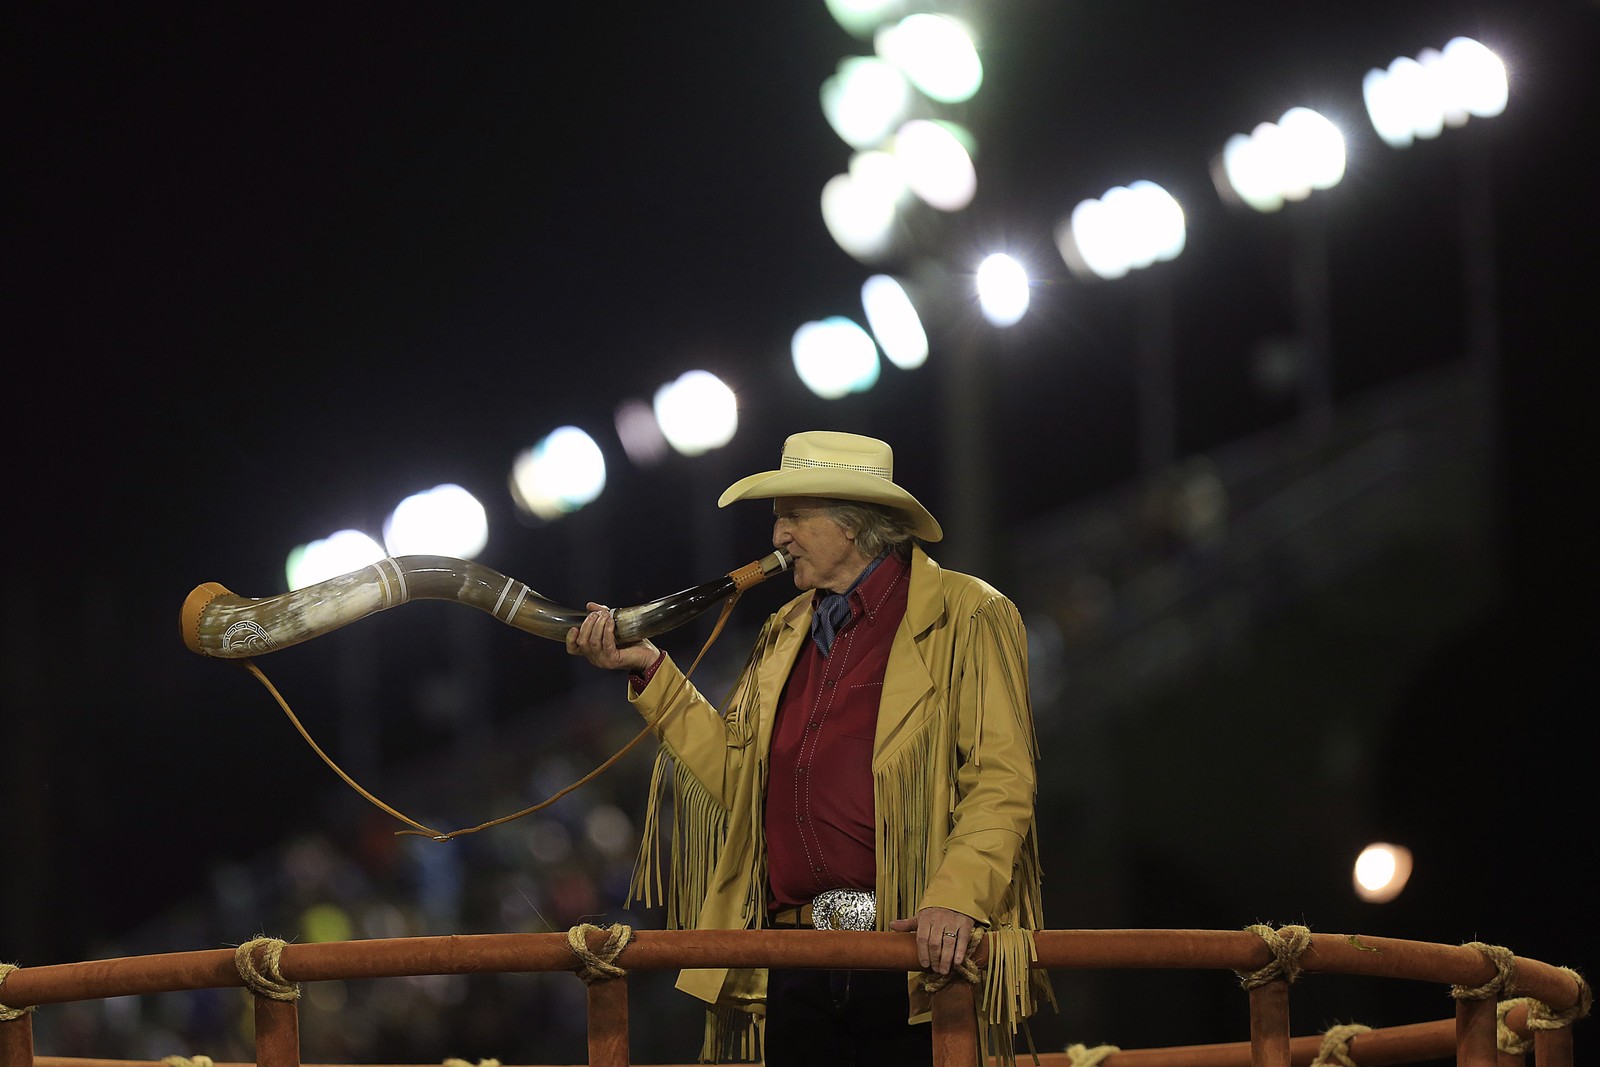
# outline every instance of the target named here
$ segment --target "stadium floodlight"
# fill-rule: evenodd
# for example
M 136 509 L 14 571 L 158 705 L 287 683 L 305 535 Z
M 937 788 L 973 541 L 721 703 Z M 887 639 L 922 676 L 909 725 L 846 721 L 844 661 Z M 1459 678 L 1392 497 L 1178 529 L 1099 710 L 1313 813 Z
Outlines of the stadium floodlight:
M 915 369 L 926 362 L 929 352 L 929 342 L 920 318 L 909 296 L 902 285 L 891 276 L 879 274 L 869 277 L 862 285 L 862 304 L 870 329 L 889 361 L 903 370 Z
M 416 554 L 442 555 L 463 559 L 473 559 L 486 547 L 488 536 L 487 512 L 481 502 L 462 486 L 450 483 L 406 497 L 395 508 L 384 524 L 384 545 L 389 555 Z
M 386 554 L 382 546 L 368 534 L 352 529 L 343 529 L 324 538 L 298 546 L 289 553 L 286 562 L 286 577 L 289 591 L 297 590 L 350 572 L 382 560 Z
M 1286 201 L 1304 200 L 1312 191 L 1331 189 L 1345 174 L 1346 152 L 1344 135 L 1330 120 L 1310 108 L 1296 107 L 1288 110 L 1277 123 L 1260 123 L 1249 135 L 1235 134 L 1224 145 L 1216 175 L 1219 192 L 1236 198 L 1263 214 L 1281 209 Z
M 653 397 L 653 409 L 662 433 L 674 450 L 688 456 L 699 455 L 725 445 L 730 441 L 737 427 L 737 401 L 733 391 L 714 374 L 703 370 L 691 370 L 659 388 Z
M 802 382 L 815 394 L 825 399 L 838 399 L 851 393 L 868 390 L 878 381 L 880 368 L 876 344 L 861 326 L 842 316 L 831 316 L 822 320 L 805 323 L 796 330 L 791 341 L 791 354 L 796 371 Z
M 887 151 L 870 150 L 852 155 L 848 173 L 835 176 L 824 185 L 821 198 L 821 210 L 826 228 L 843 251 L 864 263 L 874 262 L 888 252 L 892 245 L 901 202 L 909 195 L 900 165 Z
M 1187 240 L 1184 211 L 1173 196 L 1154 182 L 1142 180 L 1112 189 L 1098 199 L 1080 202 L 1056 230 L 1056 243 L 1066 263 L 1075 273 L 1109 279 L 1124 277 L 1130 270 L 1147 267 L 1158 261 L 1171 261 L 1181 253 Z
M 510 490 L 514 501 L 523 511 L 546 521 L 552 521 L 581 508 L 596 499 L 606 483 L 606 468 L 603 454 L 591 435 L 571 425 L 557 428 L 515 458 L 510 476 Z
M 984 259 L 976 272 L 976 285 L 980 308 L 987 321 L 998 327 L 1009 327 L 1023 319 L 1030 304 L 1029 281 L 1026 271 L 1018 261 L 1003 253 L 994 253 Z
M 926 119 L 915 119 L 902 125 L 894 137 L 893 152 L 906 185 L 916 196 L 935 209 L 947 212 L 960 211 L 970 204 L 976 194 L 976 171 L 970 150 L 954 124 Z
M 1458 36 L 1447 43 L 1442 50 L 1425 49 L 1416 57 L 1396 57 L 1385 70 L 1370 69 L 1363 79 L 1362 88 L 1365 107 L 1376 134 L 1393 148 L 1409 147 L 1416 139 L 1436 139 L 1445 127 L 1460 128 L 1472 117 L 1488 118 L 1502 114 L 1508 102 L 1509 86 L 1505 65 L 1490 49 L 1474 39 Z
M 911 87 L 902 72 L 892 64 L 875 57 L 853 56 L 840 61 L 835 74 L 823 83 L 820 94 L 823 113 L 832 129 L 851 148 L 863 150 L 878 146 L 906 119 L 912 100 Z
M 972 34 L 962 22 L 949 16 L 916 12 L 892 26 L 881 27 L 874 35 L 874 48 L 879 56 L 903 70 L 910 82 L 932 100 L 947 104 L 961 103 L 971 99 L 980 88 L 983 80 L 983 68 Z

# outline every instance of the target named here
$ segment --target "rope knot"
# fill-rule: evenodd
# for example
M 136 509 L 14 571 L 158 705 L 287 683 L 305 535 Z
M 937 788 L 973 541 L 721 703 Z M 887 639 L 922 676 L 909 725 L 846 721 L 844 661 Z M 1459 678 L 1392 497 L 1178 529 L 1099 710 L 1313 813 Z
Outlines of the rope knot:
M 1332 1026 L 1325 1032 L 1317 1053 L 1309 1067 L 1326 1067 L 1331 1064 L 1336 1064 L 1340 1067 L 1358 1067 L 1349 1050 L 1349 1042 L 1360 1034 L 1370 1032 L 1371 1027 L 1361 1024 L 1352 1023 Z
M 170 1055 L 162 1058 L 161 1063 L 167 1067 L 214 1067 L 214 1063 L 211 1057 L 203 1055 L 199 1055 L 192 1057 L 186 1057 L 179 1055 Z
M 1267 925 L 1255 924 L 1244 928 L 1262 939 L 1274 957 L 1266 966 L 1254 971 L 1236 971 L 1244 989 L 1249 990 L 1278 979 L 1293 983 L 1300 975 L 1299 957 L 1311 943 L 1311 933 L 1307 927 L 1299 925 L 1287 925 L 1275 930 Z
M 959 977 L 974 985 L 981 981 L 982 975 L 973 958 L 984 933 L 984 927 L 973 926 L 969 938 L 966 958 L 952 967 L 951 971 L 941 975 L 931 971 L 923 971 L 919 980 L 921 989 L 930 994 L 935 993 L 944 988 L 954 978 Z
M 299 999 L 300 986 L 285 979 L 280 970 L 281 956 L 287 944 L 282 940 L 259 936 L 238 946 L 235 953 L 235 965 L 245 985 L 257 996 L 279 1001 L 293 1001 Z M 257 966 L 254 949 L 263 948 L 262 966 Z
M 606 930 L 608 937 L 597 953 L 589 949 L 586 935 L 591 932 L 600 932 L 603 928 L 582 922 L 568 930 L 568 945 L 584 964 L 578 970 L 576 975 L 587 985 L 600 981 L 606 981 L 624 977 L 627 973 L 625 969 L 613 963 L 633 937 L 633 928 L 621 923 L 614 923 Z
M 1495 967 L 1496 975 L 1479 987 L 1451 986 L 1451 995 L 1454 999 L 1476 1000 L 1502 996 L 1511 997 L 1516 991 L 1515 966 L 1515 956 L 1509 949 L 1479 942 L 1470 942 L 1462 946 L 1478 950 Z
M 34 1006 L 29 1006 L 22 1008 L 11 1008 L 0 1002 L 0 1022 L 9 1022 L 35 1010 Z M 0 963 L 0 988 L 3 986 L 8 975 L 19 967 L 14 964 Z

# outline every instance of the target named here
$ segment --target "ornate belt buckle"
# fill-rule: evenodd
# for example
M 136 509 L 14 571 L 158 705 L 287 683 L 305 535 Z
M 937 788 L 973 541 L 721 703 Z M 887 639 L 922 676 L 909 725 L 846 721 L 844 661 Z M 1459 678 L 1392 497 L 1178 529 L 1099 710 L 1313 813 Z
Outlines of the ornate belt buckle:
M 876 909 L 874 892 L 865 890 L 835 889 L 820 893 L 812 902 L 812 922 L 817 930 L 845 930 L 868 931 L 875 929 Z

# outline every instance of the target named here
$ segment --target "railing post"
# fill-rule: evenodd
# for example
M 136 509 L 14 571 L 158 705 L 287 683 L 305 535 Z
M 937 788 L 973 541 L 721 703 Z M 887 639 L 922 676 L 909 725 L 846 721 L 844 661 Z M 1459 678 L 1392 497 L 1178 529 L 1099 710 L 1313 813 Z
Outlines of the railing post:
M 1498 1067 L 1498 1026 L 1497 1005 L 1493 996 L 1478 998 L 1460 998 L 1456 1000 L 1456 1067 Z
M 1289 982 L 1280 978 L 1251 987 L 1249 992 L 1251 1067 L 1290 1067 L 1290 1031 Z
M 931 995 L 932 1063 L 935 1067 L 972 1067 L 980 1061 L 977 1043 L 974 985 L 957 977 L 953 977 Z
M 16 1017 L 0 1023 L 0 1065 L 7 1067 L 33 1067 L 33 1043 L 31 1025 L 31 1013 L 24 1012 Z
M 1556 1029 L 1536 1031 L 1534 1035 L 1534 1055 L 1535 1067 L 1572 1067 L 1574 1060 L 1574 1041 L 1573 1028 L 1570 1024 Z
M 299 1041 L 297 1002 L 293 1000 L 277 1000 L 257 994 L 253 996 L 257 1065 L 261 1067 L 301 1067 Z
M 629 1067 L 629 1031 L 627 978 L 623 976 L 589 983 L 587 989 L 588 1067 Z

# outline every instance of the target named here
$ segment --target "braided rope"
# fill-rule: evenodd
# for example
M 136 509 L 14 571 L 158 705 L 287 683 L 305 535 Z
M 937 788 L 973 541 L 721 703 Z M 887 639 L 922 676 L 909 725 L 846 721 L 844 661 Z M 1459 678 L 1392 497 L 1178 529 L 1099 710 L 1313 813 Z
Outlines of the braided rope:
M 11 1008 L 0 1002 L 0 1022 L 9 1022 L 35 1010 L 34 1005 L 22 1008 Z M 6 977 L 13 971 L 19 968 L 16 964 L 0 963 L 0 987 L 3 987 Z
M 1276 929 L 1258 923 L 1244 928 L 1260 937 L 1274 957 L 1266 966 L 1254 971 L 1236 971 L 1244 989 L 1249 990 L 1280 978 L 1292 984 L 1300 975 L 1299 957 L 1311 943 L 1311 934 L 1307 926 L 1289 925 Z
M 1067 1047 L 1065 1051 L 1069 1059 L 1070 1067 L 1098 1067 L 1107 1058 L 1113 1054 L 1122 1051 L 1118 1046 L 1106 1044 L 1090 1047 L 1080 1044 L 1072 1044 Z
M 1476 1000 L 1502 996 L 1510 997 L 1516 992 L 1515 956 L 1509 949 L 1479 942 L 1470 942 L 1462 946 L 1475 949 L 1493 964 L 1497 974 L 1486 983 L 1477 987 L 1467 987 L 1455 984 L 1451 988 L 1451 996 L 1456 999 Z
M 1310 1067 L 1325 1067 L 1336 1064 L 1340 1067 L 1359 1067 L 1349 1052 L 1349 1044 L 1352 1039 L 1360 1034 L 1370 1032 L 1371 1027 L 1361 1024 L 1352 1023 L 1333 1026 L 1325 1031 L 1322 1041 Z
M 475 1067 L 470 1061 L 461 1058 L 449 1057 L 442 1061 L 442 1067 Z M 502 1067 L 498 1059 L 489 1058 L 477 1060 L 476 1067 Z
M 1499 1052 L 1514 1055 L 1522 1055 L 1533 1049 L 1534 1043 L 1532 1037 L 1524 1038 L 1519 1035 L 1506 1024 L 1506 1015 L 1516 1007 L 1523 1006 L 1527 1007 L 1530 1021 L 1534 1010 L 1534 1005 L 1539 1003 L 1535 998 L 1523 997 L 1498 1001 L 1496 1008 L 1497 1016 L 1496 1043 Z
M 590 951 L 585 934 L 600 931 L 604 928 L 584 923 L 569 928 L 568 935 L 568 945 L 584 964 L 576 973 L 586 985 L 599 981 L 606 981 L 624 977 L 628 971 L 612 962 L 633 938 L 633 929 L 625 924 L 613 923 L 606 931 L 609 937 L 598 952 Z
M 278 1001 L 293 1001 L 299 999 L 300 986 L 285 979 L 280 971 L 280 962 L 286 943 L 281 940 L 259 936 L 237 947 L 235 954 L 235 965 L 244 983 L 255 995 Z M 264 948 L 263 958 L 264 966 L 258 968 L 253 951 L 258 947 Z
M 186 1057 L 179 1055 L 170 1055 L 162 1058 L 160 1062 L 167 1067 L 214 1067 L 214 1063 L 211 1057 L 203 1055 L 199 1055 L 192 1057 Z
M 1566 1027 L 1591 1013 L 1593 996 L 1591 988 L 1581 975 L 1571 968 L 1559 966 L 1558 970 L 1572 978 L 1578 989 L 1578 996 L 1572 1006 L 1560 1012 L 1553 1011 L 1549 1005 L 1533 997 L 1515 998 L 1501 1002 L 1496 1008 L 1502 1031 L 1500 1047 L 1502 1051 L 1524 1052 L 1532 1046 L 1504 1027 L 1505 1014 L 1514 1007 L 1521 1005 L 1527 1008 L 1526 1022 L 1530 1030 L 1553 1030 Z M 1507 1048 L 1507 1043 L 1522 1044 L 1521 1048 Z

